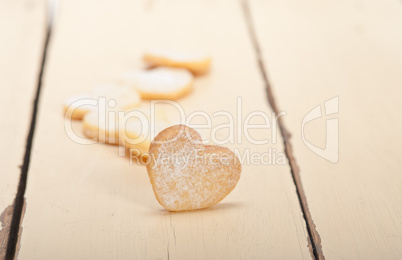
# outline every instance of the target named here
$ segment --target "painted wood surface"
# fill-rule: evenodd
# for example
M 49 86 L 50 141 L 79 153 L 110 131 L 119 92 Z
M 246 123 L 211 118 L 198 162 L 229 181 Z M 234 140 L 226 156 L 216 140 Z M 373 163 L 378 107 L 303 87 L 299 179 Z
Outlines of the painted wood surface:
M 401 105 L 402 67 L 402 7 L 400 1 L 269 1 L 252 0 L 249 5 L 266 69 L 280 108 L 288 113 L 284 119 L 287 127 L 293 136 L 291 140 L 312 216 L 321 237 L 324 255 L 329 259 L 400 259 L 402 255 L 402 172 L 400 149 L 402 142 Z M 304 142 L 302 134 L 304 120 Z
M 66 133 L 62 110 L 63 99 L 90 89 L 93 85 L 114 82 L 126 70 L 144 67 L 140 56 L 147 47 L 158 47 L 184 50 L 193 49 L 210 53 L 213 59 L 213 66 L 209 74 L 196 79 L 194 92 L 178 101 L 188 115 L 195 111 L 203 111 L 210 115 L 218 111 L 227 111 L 236 118 L 238 97 L 242 102 L 241 123 L 252 111 L 263 111 L 272 119 L 266 98 L 265 90 L 240 3 L 233 1 L 122 1 L 84 1 L 72 0 L 61 2 L 51 40 L 45 72 L 26 194 L 27 208 L 22 225 L 23 229 L 19 259 L 280 259 L 310 259 L 306 230 L 288 164 L 279 159 L 268 165 L 244 162 L 242 176 L 235 190 L 219 204 L 209 209 L 190 212 L 170 213 L 157 204 L 144 166 L 130 165 L 127 158 L 117 156 L 117 147 L 102 145 L 84 145 L 73 142 Z M 274 126 L 269 129 L 254 129 L 249 131 L 256 140 L 269 139 L 269 144 L 252 144 L 242 132 L 240 141 L 236 132 L 235 143 L 226 145 L 232 149 L 238 149 L 242 155 L 246 152 L 262 154 L 272 150 L 279 157 L 283 156 L 283 148 L 279 133 Z M 224 117 L 212 117 L 212 126 L 227 122 Z M 228 134 L 225 129 L 218 132 L 218 138 L 225 138 Z M 253 123 L 263 123 L 261 118 L 255 117 Z M 200 131 L 204 137 L 208 137 L 209 130 Z M 80 130 L 80 122 L 73 122 L 75 128 Z
M 0 0 L 0 93 L 0 125 L 1 129 L 0 140 L 1 145 L 0 150 L 0 222 L 0 258 L 4 257 L 13 208 L 12 205 L 15 199 L 25 152 L 25 147 L 29 130 L 33 104 L 41 63 L 42 50 L 45 38 L 46 25 L 45 6 L 44 1 L 16 1 Z

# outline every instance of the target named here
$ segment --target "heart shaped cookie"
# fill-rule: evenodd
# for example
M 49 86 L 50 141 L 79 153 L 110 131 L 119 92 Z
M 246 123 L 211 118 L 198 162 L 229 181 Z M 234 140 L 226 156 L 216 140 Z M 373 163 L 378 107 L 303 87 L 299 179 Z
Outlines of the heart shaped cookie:
M 150 144 L 154 136 L 169 126 L 175 125 L 166 114 L 163 110 L 155 110 L 151 115 L 150 106 L 145 106 L 129 112 L 134 114 L 129 118 L 122 129 L 121 128 L 119 134 L 120 144 L 126 147 L 130 155 L 147 155 L 149 150 Z
M 105 110 L 104 112 L 100 112 L 97 110 L 93 110 L 86 114 L 83 119 L 83 132 L 85 136 L 89 138 L 98 140 L 99 143 L 118 144 L 118 127 L 119 127 L 117 111 L 109 110 Z
M 188 71 L 184 69 L 161 67 L 150 70 L 141 70 L 125 73 L 120 80 L 121 83 L 131 86 L 138 90 L 142 99 L 176 99 L 188 94 L 192 90 L 193 84 L 193 75 Z
M 63 106 L 64 112 L 66 117 L 75 120 L 82 120 L 85 115 L 86 114 L 95 109 L 95 106 L 90 105 L 85 101 L 94 97 L 90 94 L 85 93 L 85 94 L 78 95 L 73 97 L 71 97 L 65 100 Z
M 194 53 L 188 53 L 169 50 L 157 49 L 153 49 L 145 52 L 143 58 L 144 61 L 150 66 L 165 66 L 170 67 L 183 68 L 188 70 L 192 72 L 193 74 L 198 75 L 206 73 L 210 68 L 211 61 L 210 57 L 204 54 Z
M 171 211 L 180 211 L 200 209 L 210 207 L 218 203 L 228 195 L 234 188 L 239 180 L 241 171 L 241 165 L 238 159 L 233 152 L 224 147 L 213 145 L 206 145 L 202 144 L 201 137 L 197 131 L 185 125 L 175 125 L 164 130 L 157 135 L 150 145 L 149 154 L 149 161 L 147 165 L 147 169 L 153 189 L 157 199 L 162 206 Z
M 64 106 L 65 117 L 77 120 L 81 120 L 90 112 L 98 110 L 96 105 L 90 105 L 89 101 L 94 101 L 101 97 L 104 97 L 108 100 L 114 100 L 116 103 L 116 109 L 127 109 L 139 106 L 141 101 L 140 95 L 136 90 L 131 88 L 127 86 L 113 85 L 101 85 L 93 88 L 91 92 L 75 96 L 65 100 L 63 108 Z
M 141 101 L 140 97 L 137 91 L 128 86 L 109 85 L 95 87 L 92 91 L 92 97 L 97 98 L 104 97 L 106 102 L 109 104 L 113 104 L 115 106 L 107 106 L 103 107 L 95 106 L 83 115 L 83 134 L 89 138 L 97 139 L 101 143 L 118 144 L 119 123 L 118 112 L 125 112 L 131 110 L 135 107 L 139 106 Z

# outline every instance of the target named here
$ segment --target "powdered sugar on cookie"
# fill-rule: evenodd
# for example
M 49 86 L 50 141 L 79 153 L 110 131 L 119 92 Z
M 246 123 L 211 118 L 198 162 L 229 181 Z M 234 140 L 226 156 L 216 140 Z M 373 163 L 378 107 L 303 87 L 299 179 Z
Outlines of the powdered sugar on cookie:
M 147 166 L 148 173 L 156 196 L 161 205 L 167 209 L 173 211 L 191 210 L 205 208 L 215 205 L 231 192 L 236 185 L 240 177 L 241 167 L 240 163 L 232 151 L 226 148 L 218 146 L 204 145 L 201 142 L 201 138 L 196 131 L 186 126 L 180 125 L 167 128 L 156 137 L 152 143 L 149 151 L 151 162 Z

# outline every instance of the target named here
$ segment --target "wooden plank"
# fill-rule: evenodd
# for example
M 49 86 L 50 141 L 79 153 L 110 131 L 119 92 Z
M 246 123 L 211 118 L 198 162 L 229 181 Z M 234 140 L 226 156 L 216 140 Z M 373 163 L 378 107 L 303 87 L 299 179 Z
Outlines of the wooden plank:
M 291 140 L 312 216 L 321 239 L 324 255 L 330 259 L 402 259 L 402 167 L 400 163 L 402 139 L 402 126 L 400 116 L 402 109 L 401 99 L 402 37 L 402 7 L 399 1 L 305 1 L 301 2 L 290 0 L 277 2 L 250 0 L 250 8 L 267 71 L 280 107 L 288 113 L 284 120 L 293 136 Z M 304 126 L 304 138 L 313 145 L 328 149 L 328 153 L 320 151 L 316 154 L 305 145 L 302 136 L 302 121 L 313 108 L 320 105 L 322 110 L 322 116 Z M 336 141 L 338 137 L 337 130 L 339 130 L 339 147 Z M 330 147 L 331 141 L 335 143 L 334 149 Z
M 188 96 L 178 101 L 187 114 L 196 111 L 203 111 L 210 115 L 214 112 L 224 110 L 236 116 L 238 96 L 242 98 L 242 112 L 243 120 L 251 111 L 260 110 L 271 116 L 266 100 L 265 91 L 242 12 L 240 3 L 231 1 L 187 1 L 181 0 L 165 2 L 115 1 L 84 1 L 72 0 L 62 2 L 61 9 L 50 45 L 49 59 L 46 66 L 43 90 L 26 195 L 27 209 L 24 219 L 19 259 L 247 259 L 310 259 L 307 236 L 302 216 L 287 162 L 278 160 L 276 165 L 255 165 L 244 163 L 242 177 L 237 187 L 222 203 L 210 209 L 180 213 L 168 213 L 157 203 L 144 167 L 130 164 L 126 158 L 117 157 L 117 147 L 102 145 L 80 145 L 73 142 L 65 133 L 61 107 L 65 98 L 87 90 L 91 85 L 115 81 L 121 73 L 128 69 L 142 67 L 141 54 L 145 48 L 156 46 L 185 50 L 190 47 L 212 53 L 213 67 L 210 74 L 197 78 L 194 91 Z M 237 148 L 243 153 L 247 148 L 253 153 L 267 153 L 269 147 L 276 149 L 278 158 L 283 153 L 282 140 L 275 144 L 259 145 L 249 143 L 242 134 L 243 142 L 237 141 L 227 147 Z M 270 138 L 275 132 L 269 129 L 249 130 L 258 139 Z M 227 123 L 227 118 L 213 118 L 213 124 Z M 219 137 L 225 137 L 226 131 L 222 130 Z M 210 131 L 201 131 L 205 138 Z
M 0 259 L 4 257 L 13 210 L 13 204 L 16 194 L 21 172 L 21 168 L 24 158 L 25 148 L 32 112 L 32 104 L 34 99 L 41 62 L 41 58 L 46 29 L 46 22 L 45 3 L 41 1 L 14 1 L 0 0 L 0 92 L 0 116 L 1 120 L 0 125 L 1 129 L 0 141 L 1 145 L 0 151 Z

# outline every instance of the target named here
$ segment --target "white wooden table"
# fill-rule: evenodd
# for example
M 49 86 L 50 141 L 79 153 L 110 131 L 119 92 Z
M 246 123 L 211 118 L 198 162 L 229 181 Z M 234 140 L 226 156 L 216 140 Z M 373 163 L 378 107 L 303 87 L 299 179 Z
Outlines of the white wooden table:
M 402 124 L 400 120 L 402 87 L 402 7 L 399 1 L 309 1 L 217 0 L 198 1 L 60 0 L 51 26 L 50 43 L 46 45 L 46 3 L 40 0 L 0 0 L 0 111 L 2 127 L 0 153 L 0 258 L 39 259 L 401 259 L 402 255 L 402 182 L 401 167 Z M 128 158 L 118 156 L 117 147 L 98 144 L 84 145 L 72 141 L 65 132 L 62 104 L 65 99 L 99 84 L 115 82 L 123 71 L 144 67 L 140 58 L 146 48 L 161 47 L 182 50 L 203 50 L 211 54 L 213 61 L 211 72 L 196 79 L 193 93 L 177 101 L 187 114 L 201 110 L 213 118 L 212 127 L 224 123 L 223 118 L 213 117 L 214 112 L 223 110 L 238 116 L 239 99 L 242 105 L 241 120 L 254 110 L 268 114 L 283 112 L 277 128 L 251 130 L 256 139 L 270 138 L 269 144 L 256 144 L 248 140 L 243 132 L 225 147 L 242 152 L 249 151 L 261 154 L 272 148 L 287 160 L 266 164 L 243 163 L 242 177 L 233 192 L 219 204 L 209 209 L 177 213 L 166 212 L 156 200 L 144 166 L 130 165 Z M 33 103 L 39 85 L 38 111 Z M 73 122 L 74 129 L 80 130 L 80 122 Z M 205 137 L 211 133 L 205 129 L 199 132 Z M 39 74 L 44 60 L 43 74 Z

